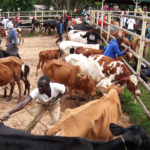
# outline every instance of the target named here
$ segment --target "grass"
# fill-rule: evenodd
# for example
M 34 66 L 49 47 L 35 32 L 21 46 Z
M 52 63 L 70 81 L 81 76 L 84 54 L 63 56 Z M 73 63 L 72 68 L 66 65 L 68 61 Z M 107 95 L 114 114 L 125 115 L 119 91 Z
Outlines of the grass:
M 133 97 L 130 92 L 126 89 L 125 88 L 124 95 L 123 93 L 120 97 L 122 106 L 122 110 L 127 113 L 130 117 L 133 123 L 137 125 L 139 125 L 144 129 L 146 133 L 150 135 L 150 120 L 148 120 L 145 114 L 144 114 L 142 109 L 138 103 L 138 102 L 135 104 L 133 104 Z M 143 102 L 149 111 L 150 111 L 150 93 L 146 90 L 144 88 L 141 84 L 139 87 L 139 90 L 140 88 L 142 94 L 141 95 L 140 97 Z M 148 54 L 146 60 L 150 61 L 150 49 L 149 47 Z

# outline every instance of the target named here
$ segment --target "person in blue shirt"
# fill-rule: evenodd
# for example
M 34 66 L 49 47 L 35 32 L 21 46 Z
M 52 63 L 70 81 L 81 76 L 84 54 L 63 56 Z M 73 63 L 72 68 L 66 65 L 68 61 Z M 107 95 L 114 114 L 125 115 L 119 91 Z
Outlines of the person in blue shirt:
M 19 50 L 18 45 L 18 39 L 16 30 L 13 28 L 13 23 L 10 21 L 11 22 L 7 23 L 7 27 L 9 31 L 8 34 L 8 39 L 6 51 L 7 52 L 11 54 L 13 54 L 19 56 L 21 58 L 18 53 L 18 48 Z
M 63 23 L 61 18 L 60 21 L 57 26 L 57 34 L 59 35 L 59 39 L 55 42 L 58 46 L 58 44 L 59 41 L 62 42 L 62 38 L 63 28 Z
M 109 44 L 104 47 L 104 54 L 102 55 L 116 59 L 114 58 L 116 58 L 116 54 L 120 57 L 124 55 L 126 51 L 130 49 L 130 47 L 127 48 L 122 51 L 120 50 L 120 46 L 123 41 L 123 38 L 120 36 L 118 36 L 115 41 L 114 39 L 110 40 Z

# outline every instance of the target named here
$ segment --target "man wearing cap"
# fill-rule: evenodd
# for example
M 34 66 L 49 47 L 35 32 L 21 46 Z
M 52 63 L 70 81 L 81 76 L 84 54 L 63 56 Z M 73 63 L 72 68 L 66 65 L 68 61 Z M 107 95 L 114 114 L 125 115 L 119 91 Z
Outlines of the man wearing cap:
M 12 20 L 19 22 L 19 19 L 17 14 L 16 17 Z
M 9 30 L 8 34 L 8 38 L 7 49 L 6 50 L 8 53 L 18 55 L 20 57 L 18 53 L 18 39 L 16 31 L 13 27 L 13 23 L 10 21 L 7 25 L 8 30 Z
M 128 17 L 124 17 L 123 24 L 123 28 L 126 28 L 127 27 L 127 23 L 126 23 L 128 19 Z M 124 11 L 125 16 L 126 15 L 126 11 Z

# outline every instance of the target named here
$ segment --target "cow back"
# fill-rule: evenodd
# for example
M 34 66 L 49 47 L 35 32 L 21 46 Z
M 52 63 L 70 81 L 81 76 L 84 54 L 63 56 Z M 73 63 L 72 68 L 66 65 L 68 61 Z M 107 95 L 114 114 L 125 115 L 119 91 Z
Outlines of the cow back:
M 58 60 L 49 60 L 51 61 L 47 61 L 44 66 L 44 72 L 43 70 L 44 75 L 48 76 L 50 79 L 50 80 L 63 84 L 67 86 L 73 85 L 75 86 L 76 84 L 77 74 L 81 73 L 81 70 L 79 66 L 74 66 L 65 62 Z

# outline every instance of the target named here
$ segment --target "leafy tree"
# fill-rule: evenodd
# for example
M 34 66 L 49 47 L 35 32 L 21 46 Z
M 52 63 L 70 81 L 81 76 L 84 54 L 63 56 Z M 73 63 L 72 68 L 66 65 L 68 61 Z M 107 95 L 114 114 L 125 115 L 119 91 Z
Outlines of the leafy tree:
M 2 11 L 18 11 L 18 7 L 21 11 L 27 11 L 35 9 L 34 8 L 34 0 L 1 0 L 0 8 L 2 8 Z

